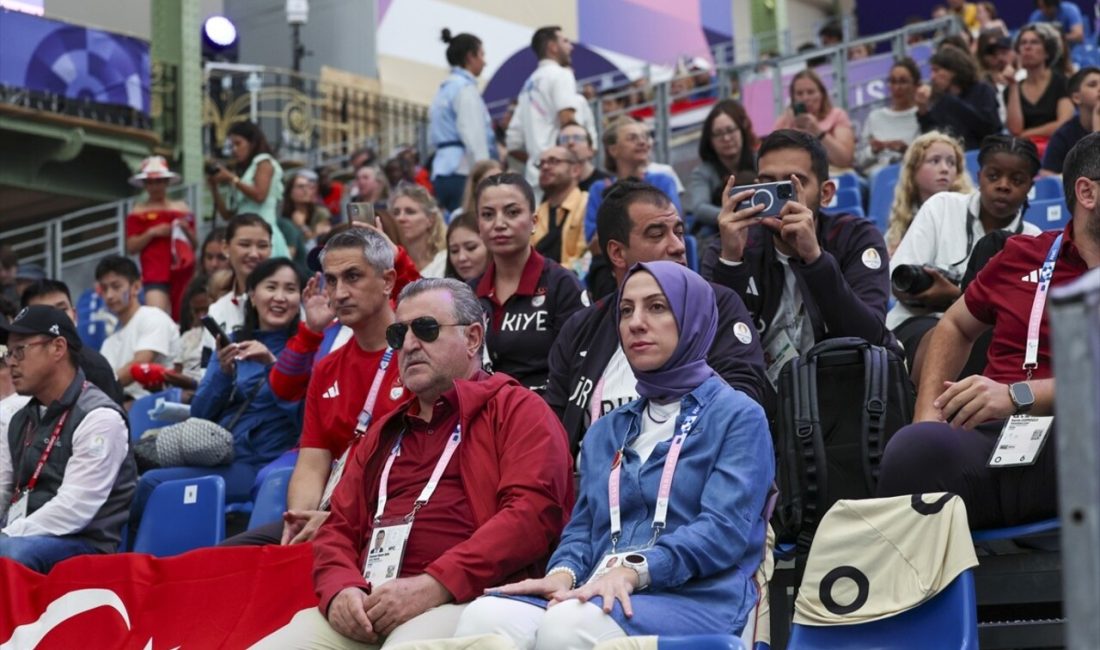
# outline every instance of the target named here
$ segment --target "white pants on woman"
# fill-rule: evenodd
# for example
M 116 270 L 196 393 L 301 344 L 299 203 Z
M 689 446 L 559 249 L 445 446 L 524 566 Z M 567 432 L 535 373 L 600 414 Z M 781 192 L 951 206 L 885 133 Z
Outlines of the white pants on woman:
M 459 620 L 454 636 L 462 637 L 486 634 L 499 634 L 510 638 L 522 650 L 589 650 L 601 641 L 628 636 L 626 632 L 598 606 L 576 600 L 565 601 L 547 609 L 512 599 L 497 597 L 482 597 L 467 605 Z

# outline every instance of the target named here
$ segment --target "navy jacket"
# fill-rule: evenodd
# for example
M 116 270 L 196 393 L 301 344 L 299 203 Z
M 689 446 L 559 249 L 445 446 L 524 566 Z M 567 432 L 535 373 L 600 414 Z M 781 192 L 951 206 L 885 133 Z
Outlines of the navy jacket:
M 822 251 L 820 257 L 811 264 L 803 264 L 793 258 L 790 263 L 813 327 L 815 342 L 837 337 L 859 337 L 871 343 L 899 351 L 892 333 L 884 326 L 890 291 L 888 255 L 883 237 L 870 221 L 849 215 L 832 216 L 820 213 L 816 217 L 818 241 Z M 764 334 L 777 313 L 784 286 L 784 272 L 775 250 L 771 231 L 758 224 L 750 229 L 742 264 L 733 266 L 719 262 L 720 241 L 715 237 L 704 254 L 701 273 L 708 280 L 731 288 L 741 297 L 751 313 L 759 333 Z
M 616 292 L 601 299 L 591 306 L 576 313 L 566 322 L 550 350 L 548 386 L 544 398 L 560 419 L 570 439 L 572 451 L 576 452 L 588 426 L 586 415 L 593 392 L 618 346 L 615 312 L 618 296 Z M 736 293 L 725 287 L 713 284 L 718 311 L 718 331 L 708 355 L 708 363 L 731 386 L 743 392 L 762 405 L 771 405 L 774 400 L 773 391 L 766 377 L 763 352 L 759 336 L 753 327 L 750 313 Z M 742 342 L 734 329 L 739 322 L 746 326 L 739 329 L 742 337 L 749 337 L 748 343 Z
M 980 148 L 982 139 L 989 135 L 1000 133 L 1003 127 L 999 114 L 999 105 L 994 87 L 980 81 L 958 96 L 947 94 L 941 95 L 924 115 L 918 115 L 918 121 L 922 132 L 937 130 L 948 132 L 963 141 L 965 150 L 974 150 Z

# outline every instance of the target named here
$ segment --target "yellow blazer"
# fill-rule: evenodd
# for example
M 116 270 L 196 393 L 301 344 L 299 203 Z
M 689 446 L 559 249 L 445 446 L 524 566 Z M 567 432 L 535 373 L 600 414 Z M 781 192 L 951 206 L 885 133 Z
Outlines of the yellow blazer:
M 583 257 L 587 249 L 587 241 L 585 240 L 584 223 L 589 194 L 575 187 L 558 209 L 556 215 L 557 222 L 562 225 L 561 248 L 561 265 L 571 270 L 573 262 Z M 536 228 L 531 240 L 532 246 L 536 245 L 548 232 L 550 204 L 545 201 L 539 205 L 536 213 L 537 219 Z

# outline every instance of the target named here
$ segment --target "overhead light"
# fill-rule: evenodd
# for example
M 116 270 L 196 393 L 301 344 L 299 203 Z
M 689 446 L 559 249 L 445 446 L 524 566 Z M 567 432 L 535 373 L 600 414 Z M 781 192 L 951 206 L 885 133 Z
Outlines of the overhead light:
M 203 29 L 203 34 L 214 45 L 221 48 L 226 48 L 232 45 L 237 39 L 237 29 L 230 20 L 223 16 L 216 15 L 210 17 L 204 22 Z

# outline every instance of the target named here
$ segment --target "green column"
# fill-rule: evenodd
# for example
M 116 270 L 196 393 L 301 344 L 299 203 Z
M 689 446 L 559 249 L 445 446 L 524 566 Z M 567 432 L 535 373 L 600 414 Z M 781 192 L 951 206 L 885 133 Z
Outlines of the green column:
M 176 151 L 181 160 L 180 172 L 185 183 L 201 182 L 203 178 L 202 121 L 202 65 L 200 35 L 201 21 L 199 0 L 158 0 L 152 4 L 152 60 L 176 67 L 175 97 L 177 134 Z

